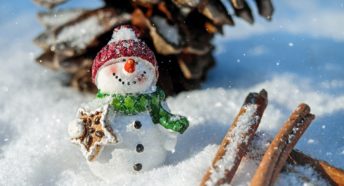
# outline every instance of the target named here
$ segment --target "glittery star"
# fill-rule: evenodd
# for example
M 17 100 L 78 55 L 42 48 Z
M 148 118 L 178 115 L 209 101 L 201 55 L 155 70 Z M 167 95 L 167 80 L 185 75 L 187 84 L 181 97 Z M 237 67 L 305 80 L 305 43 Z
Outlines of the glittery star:
M 108 107 L 106 106 L 98 110 L 89 112 L 82 108 L 79 109 L 78 114 L 78 123 L 82 128 L 82 135 L 75 138 L 71 138 L 72 142 L 79 144 L 82 152 L 85 157 L 88 161 L 93 161 L 98 156 L 105 145 L 118 143 L 117 135 L 115 135 L 111 126 L 106 124 L 106 115 L 108 111 Z

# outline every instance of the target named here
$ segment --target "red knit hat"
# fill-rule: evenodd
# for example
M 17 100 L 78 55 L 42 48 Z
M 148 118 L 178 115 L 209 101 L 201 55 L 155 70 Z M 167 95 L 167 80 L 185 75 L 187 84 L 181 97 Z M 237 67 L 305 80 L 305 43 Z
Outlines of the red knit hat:
M 138 39 L 140 32 L 136 28 L 129 25 L 122 25 L 115 28 L 113 32 L 112 38 L 108 44 L 99 51 L 93 62 L 92 69 L 92 79 L 93 83 L 96 83 L 96 78 L 98 70 L 105 64 L 112 59 L 116 59 L 122 57 L 138 57 L 143 59 L 151 63 L 155 67 L 156 71 L 156 78 L 158 74 L 157 62 L 154 54 L 148 46 L 142 40 Z

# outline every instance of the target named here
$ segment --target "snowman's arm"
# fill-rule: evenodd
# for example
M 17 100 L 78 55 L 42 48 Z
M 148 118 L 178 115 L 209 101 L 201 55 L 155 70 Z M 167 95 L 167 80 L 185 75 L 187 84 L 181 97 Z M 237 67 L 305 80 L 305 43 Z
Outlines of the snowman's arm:
M 159 129 L 162 133 L 162 138 L 160 139 L 164 139 L 163 141 L 163 145 L 166 150 L 171 152 L 174 153 L 175 151 L 175 147 L 177 143 L 177 141 L 178 133 L 167 129 L 160 125 L 158 127 Z
M 155 124 L 159 124 L 165 128 L 181 134 L 188 128 L 189 124 L 189 123 L 186 117 L 172 114 L 169 112 L 159 103 L 157 107 L 156 105 L 152 110 L 153 121 Z

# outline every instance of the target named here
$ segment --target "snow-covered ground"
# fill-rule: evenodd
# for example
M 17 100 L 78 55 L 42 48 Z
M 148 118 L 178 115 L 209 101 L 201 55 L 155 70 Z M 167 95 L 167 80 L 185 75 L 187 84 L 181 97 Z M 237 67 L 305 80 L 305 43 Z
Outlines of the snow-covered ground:
M 0 56 L 2 60 L 0 72 L 0 185 L 86 185 L 106 185 L 197 185 L 210 162 L 217 147 L 248 92 L 266 89 L 269 94 L 269 104 L 259 129 L 273 135 L 277 132 L 292 110 L 301 102 L 307 102 L 311 107 L 316 119 L 298 143 L 297 148 L 317 158 L 325 160 L 338 167 L 344 168 L 344 50 L 344 0 L 322 1 L 275 1 L 276 11 L 273 21 L 269 24 L 259 17 L 254 26 L 249 26 L 238 19 L 236 28 L 226 28 L 226 35 L 215 40 L 218 45 L 217 55 L 218 65 L 209 73 L 209 77 L 201 90 L 182 93 L 175 97 L 168 98 L 168 102 L 173 112 L 187 116 L 191 122 L 191 126 L 178 140 L 176 152 L 169 155 L 165 165 L 154 170 L 140 174 L 114 177 L 113 183 L 105 183 L 93 176 L 78 148 L 67 140 L 67 123 L 73 119 L 77 108 L 81 103 L 93 99 L 93 95 L 83 95 L 59 84 L 60 75 L 35 64 L 32 59 L 40 52 L 30 41 L 41 29 L 33 16 L 37 8 L 29 1 L 18 4 L 7 2 L 0 4 Z M 243 165 L 234 179 L 234 185 L 247 185 L 256 165 L 252 162 L 244 160 Z M 282 174 L 279 185 L 302 185 L 294 174 Z M 306 167 L 298 168 L 308 176 L 314 173 Z M 313 176 L 315 185 L 323 184 Z

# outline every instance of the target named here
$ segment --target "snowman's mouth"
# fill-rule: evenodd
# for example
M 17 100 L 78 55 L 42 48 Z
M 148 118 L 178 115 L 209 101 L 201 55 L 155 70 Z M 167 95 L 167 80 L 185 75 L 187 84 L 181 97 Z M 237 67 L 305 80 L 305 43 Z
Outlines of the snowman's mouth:
M 130 81 L 125 81 L 125 80 L 115 73 L 113 73 L 113 75 L 117 81 L 121 84 L 126 86 L 130 86 L 134 85 L 138 82 L 143 81 L 146 77 L 146 71 L 142 71 L 144 72 L 140 74 L 134 78 L 135 79 L 131 81 L 129 80 Z

